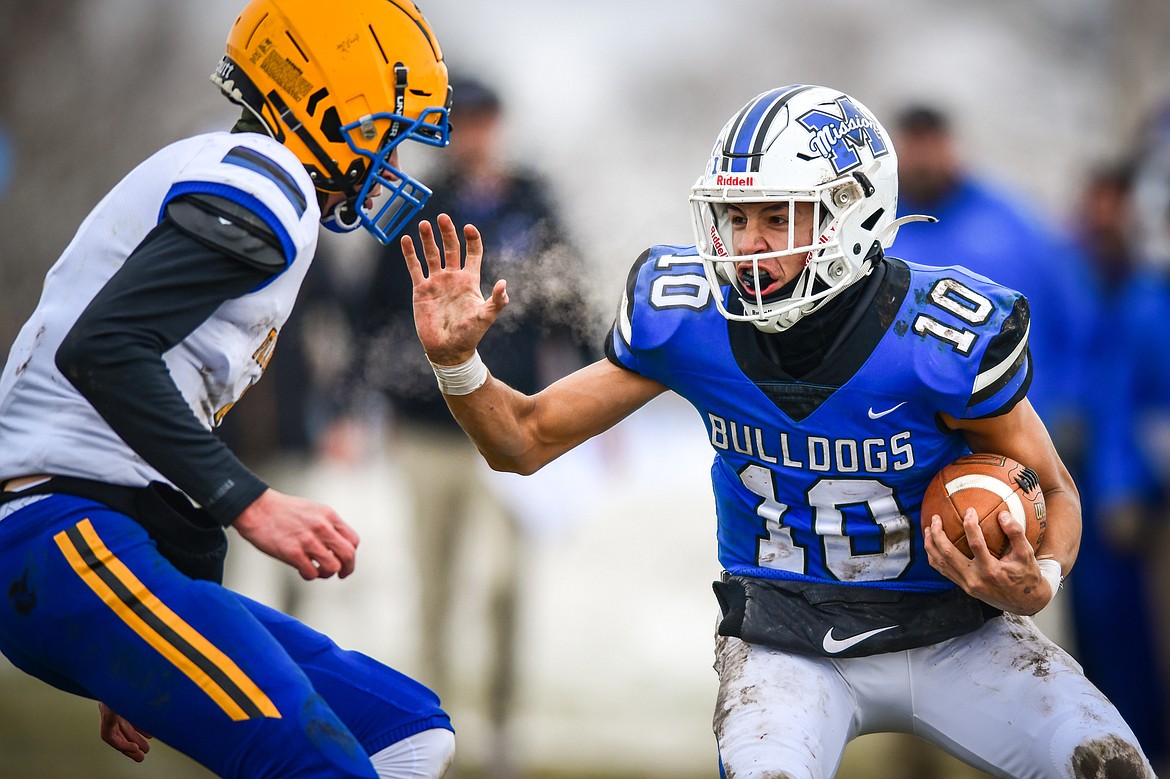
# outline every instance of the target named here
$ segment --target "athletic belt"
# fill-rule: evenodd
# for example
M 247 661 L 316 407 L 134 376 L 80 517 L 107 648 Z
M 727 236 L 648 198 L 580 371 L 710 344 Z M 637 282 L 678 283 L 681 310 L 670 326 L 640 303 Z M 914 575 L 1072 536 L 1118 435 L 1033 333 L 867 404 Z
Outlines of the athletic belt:
M 181 492 L 162 482 L 153 482 L 143 487 L 127 487 L 82 478 L 55 476 L 25 476 L 6 481 L 0 494 L 0 505 L 32 495 L 66 494 L 90 500 L 104 505 L 137 521 L 155 541 L 159 552 L 181 572 L 192 578 L 222 583 L 224 562 L 227 550 L 227 537 L 222 526 L 206 512 L 194 506 Z
M 725 573 L 713 586 L 723 614 L 717 633 L 796 654 L 825 657 L 855 657 L 909 649 L 933 644 L 971 632 L 1002 612 L 972 597 L 957 587 L 934 593 L 905 592 L 891 589 L 736 576 Z

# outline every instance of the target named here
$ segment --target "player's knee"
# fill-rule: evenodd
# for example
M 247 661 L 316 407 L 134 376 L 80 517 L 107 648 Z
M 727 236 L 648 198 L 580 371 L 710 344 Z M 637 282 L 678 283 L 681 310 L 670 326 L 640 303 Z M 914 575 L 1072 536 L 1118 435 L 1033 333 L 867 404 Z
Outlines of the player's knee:
M 372 755 L 370 759 L 379 777 L 385 779 L 439 779 L 445 775 L 454 757 L 455 741 L 453 732 L 444 728 L 432 728 L 403 739 Z
M 787 771 L 779 771 L 760 768 L 750 768 L 745 771 L 735 771 L 725 765 L 723 775 L 729 779 L 804 779 L 806 778 Z
M 1072 766 L 1074 779 L 1147 779 L 1153 775 L 1149 770 L 1141 750 L 1129 741 L 1117 735 L 1110 735 L 1084 741 L 1073 750 Z
M 751 760 L 749 764 L 737 768 L 733 765 L 734 761 L 728 760 L 721 755 L 720 775 L 722 779 L 811 779 L 812 774 L 798 774 L 787 770 L 768 768 L 758 760 Z
M 426 737 L 428 741 L 428 758 L 425 776 L 429 779 L 440 779 L 445 775 L 453 760 L 455 752 L 455 737 L 452 731 L 440 727 L 426 731 L 420 735 Z

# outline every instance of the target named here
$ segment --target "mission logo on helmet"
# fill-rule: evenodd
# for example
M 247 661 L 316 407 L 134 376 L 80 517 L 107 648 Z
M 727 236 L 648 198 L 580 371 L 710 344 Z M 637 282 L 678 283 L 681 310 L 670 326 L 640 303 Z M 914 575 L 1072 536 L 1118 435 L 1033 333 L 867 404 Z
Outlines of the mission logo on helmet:
M 921 523 L 925 528 L 935 514 L 940 516 L 945 534 L 960 551 L 969 558 L 973 556 L 964 531 L 962 518 L 968 507 L 975 509 L 990 553 L 997 558 L 1003 556 L 1011 545 L 998 520 L 999 514 L 1006 510 L 1024 529 L 1026 538 L 1035 550 L 1039 545 L 1046 527 L 1046 506 L 1037 474 L 1029 468 L 1005 456 L 987 453 L 977 453 L 960 457 L 943 467 L 930 482 L 924 495 L 921 512 Z

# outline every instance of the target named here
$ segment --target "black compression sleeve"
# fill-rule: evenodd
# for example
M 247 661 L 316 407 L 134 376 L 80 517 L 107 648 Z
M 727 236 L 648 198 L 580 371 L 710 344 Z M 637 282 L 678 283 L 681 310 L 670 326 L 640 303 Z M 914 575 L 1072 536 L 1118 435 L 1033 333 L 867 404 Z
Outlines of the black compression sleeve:
M 273 274 L 226 255 L 198 241 L 165 220 L 147 236 L 83 312 L 56 353 L 56 365 L 130 448 L 224 524 L 229 524 L 266 489 L 266 484 L 250 472 L 215 435 L 199 422 L 174 383 L 162 355 L 202 324 L 223 302 L 255 290 Z

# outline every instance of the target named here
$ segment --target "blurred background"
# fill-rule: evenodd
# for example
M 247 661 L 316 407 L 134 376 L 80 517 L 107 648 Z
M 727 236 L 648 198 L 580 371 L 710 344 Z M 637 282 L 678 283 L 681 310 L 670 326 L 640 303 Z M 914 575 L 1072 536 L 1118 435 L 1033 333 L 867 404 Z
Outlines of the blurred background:
M 1032 396 L 1086 494 L 1086 538 L 1077 572 L 1041 622 L 1124 711 L 1152 758 L 1166 759 L 1167 586 L 1153 560 L 1166 548 L 1165 484 L 1170 482 L 1170 378 L 1142 372 L 1163 363 L 1167 257 L 1163 256 L 1170 174 L 1160 167 L 1170 136 L 1170 5 L 1163 0 L 829 0 L 812 4 L 771 0 L 485 0 L 473 4 L 432 0 L 422 4 L 453 71 L 489 93 L 481 108 L 496 121 L 488 171 L 522 170 L 549 204 L 535 226 L 557 228 L 538 266 L 515 257 L 499 271 L 538 299 L 533 376 L 547 381 L 597 354 L 631 262 L 652 243 L 691 244 L 686 197 L 723 122 L 751 97 L 771 87 L 800 82 L 835 86 L 860 99 L 883 120 L 920 184 L 905 200 L 955 228 L 969 254 L 938 256 L 923 225 L 905 229 L 891 254 L 945 264 L 959 261 L 1025 291 L 1033 301 L 1038 380 Z M 371 297 L 391 296 L 375 285 L 384 257 L 366 235 L 328 236 L 267 377 L 238 406 L 223 434 L 274 487 L 332 503 L 364 536 L 358 572 L 344 582 L 302 583 L 235 541 L 228 583 L 297 615 L 336 639 L 435 685 L 453 716 L 459 739 L 457 777 L 711 777 L 719 772 L 709 720 L 715 689 L 711 645 L 716 609 L 709 582 L 718 576 L 705 435 L 695 413 L 672 397 L 661 398 L 598 440 L 525 481 L 493 475 L 473 464 L 476 489 L 438 557 L 419 552 L 428 516 L 420 514 L 400 390 L 356 367 L 384 355 L 394 374 L 422 352 L 411 334 L 370 325 Z M 238 113 L 208 80 L 242 0 L 0 0 L 0 207 L 0 343 L 5 351 L 37 300 L 42 278 L 89 209 L 133 166 L 164 144 L 196 132 L 229 128 Z M 203 777 L 207 772 L 161 745 L 138 767 L 98 742 L 96 705 L 69 698 L 21 675 L 0 658 L 0 777 L 123 777 Z M 911 739 L 867 735 L 848 748 L 840 776 L 878 779 L 981 776 Z M 447 181 L 440 154 L 407 146 L 402 165 Z M 563 273 L 575 279 L 572 325 L 557 335 L 565 299 L 554 294 Z M 442 663 L 427 637 L 442 634 Z M 460 143 L 458 91 L 452 120 Z

